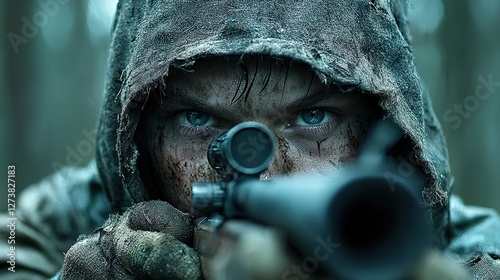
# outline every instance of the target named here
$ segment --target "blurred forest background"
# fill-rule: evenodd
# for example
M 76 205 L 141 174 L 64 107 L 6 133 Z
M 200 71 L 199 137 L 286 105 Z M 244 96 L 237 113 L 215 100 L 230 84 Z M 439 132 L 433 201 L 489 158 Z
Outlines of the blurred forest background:
M 117 0 L 13 0 L 0 2 L 0 33 L 3 37 L 0 47 L 0 124 L 0 162 L 6 178 L 6 165 L 16 164 L 16 181 L 18 193 L 25 187 L 36 182 L 63 166 L 70 165 L 84 166 L 93 158 L 94 148 L 93 136 L 102 100 L 110 28 Z M 500 209 L 500 0 L 411 0 L 410 19 L 417 65 L 420 75 L 430 91 L 436 113 L 443 126 L 448 142 L 452 171 L 456 179 L 454 193 L 459 194 L 467 203 Z M 7 191 L 3 183 L 0 195 L 0 210 L 6 210 Z

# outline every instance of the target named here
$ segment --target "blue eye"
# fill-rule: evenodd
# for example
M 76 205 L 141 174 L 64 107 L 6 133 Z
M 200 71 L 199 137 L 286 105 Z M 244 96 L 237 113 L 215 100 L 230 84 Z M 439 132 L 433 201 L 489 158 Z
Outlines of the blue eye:
M 206 126 L 211 125 L 215 122 L 214 121 L 213 117 L 209 114 L 203 112 L 197 111 L 184 111 L 186 112 L 182 112 L 179 116 L 180 121 L 184 124 L 190 126 Z
M 301 116 L 303 121 L 307 124 L 311 125 L 315 125 L 321 123 L 324 118 L 325 114 L 324 110 L 318 109 L 312 109 L 310 110 L 305 110 L 301 111 Z
M 308 109 L 300 111 L 295 122 L 296 122 L 296 125 L 303 126 L 314 126 L 321 125 L 328 122 L 333 118 L 333 114 L 332 113 L 322 109 L 316 108 L 312 108 L 314 109 Z

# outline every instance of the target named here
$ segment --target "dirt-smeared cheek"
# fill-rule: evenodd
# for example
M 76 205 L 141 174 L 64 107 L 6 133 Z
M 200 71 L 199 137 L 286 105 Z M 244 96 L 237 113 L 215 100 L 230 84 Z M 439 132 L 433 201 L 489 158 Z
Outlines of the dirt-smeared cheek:
M 157 150 L 155 163 L 156 167 L 157 186 L 162 190 L 168 202 L 181 211 L 189 212 L 191 199 L 191 184 L 195 182 L 215 182 L 218 178 L 218 174 L 210 166 L 206 159 L 206 145 L 199 143 L 187 143 L 171 142 L 170 146 L 166 140 L 161 148 Z M 320 143 L 319 148 L 311 143 L 311 148 L 307 150 L 286 139 L 277 137 L 276 150 L 275 156 L 267 172 L 260 178 L 265 179 L 271 179 L 286 175 L 316 172 L 322 171 L 343 162 L 356 156 L 359 148 L 358 129 L 347 125 L 343 130 L 342 137 L 328 138 Z
M 209 165 L 206 159 L 192 158 L 185 157 L 182 153 L 172 153 L 168 151 L 164 151 L 160 156 L 161 167 L 158 168 L 160 181 L 162 185 L 158 186 L 162 189 L 168 202 L 180 210 L 185 212 L 189 212 L 191 199 L 191 184 L 195 182 L 214 182 L 217 178 L 217 174 Z
M 191 194 L 191 184 L 195 182 L 214 182 L 217 178 L 217 173 L 210 166 L 206 158 L 206 151 L 208 144 L 203 141 L 193 141 L 185 139 L 187 137 L 181 137 L 174 131 L 167 129 L 161 125 L 157 126 L 152 122 L 147 131 L 148 137 L 148 144 L 153 171 L 152 173 L 153 179 L 148 181 L 153 183 L 155 188 L 159 190 L 165 200 L 178 209 L 184 212 L 189 212 L 190 208 Z
M 282 176 L 293 174 L 299 174 L 321 172 L 344 163 L 356 157 L 359 151 L 360 141 L 363 134 L 363 128 L 353 123 L 348 123 L 339 128 L 339 133 L 316 142 L 304 139 L 294 139 L 290 140 L 282 137 L 276 137 L 277 142 L 275 156 L 267 172 L 262 175 L 261 179 L 267 180 Z

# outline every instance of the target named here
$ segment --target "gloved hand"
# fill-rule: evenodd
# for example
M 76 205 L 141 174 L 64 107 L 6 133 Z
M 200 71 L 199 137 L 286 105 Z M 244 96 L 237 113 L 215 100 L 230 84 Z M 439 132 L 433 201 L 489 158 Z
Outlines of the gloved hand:
M 113 216 L 102 227 L 97 229 L 88 236 L 81 237 L 77 243 L 73 245 L 65 255 L 64 265 L 61 274 L 61 279 L 197 279 L 201 279 L 201 270 L 199 257 L 195 250 L 185 244 L 192 244 L 193 232 L 190 216 L 181 212 L 164 201 L 149 201 L 134 205 L 121 216 Z

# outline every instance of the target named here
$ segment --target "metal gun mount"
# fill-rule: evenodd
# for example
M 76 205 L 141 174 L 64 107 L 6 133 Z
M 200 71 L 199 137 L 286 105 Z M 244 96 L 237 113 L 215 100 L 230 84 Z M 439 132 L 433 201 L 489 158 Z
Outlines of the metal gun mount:
M 331 273 L 341 279 L 401 279 L 429 244 L 430 230 L 427 212 L 422 207 L 421 193 L 428 181 L 417 168 L 409 175 L 398 172 L 399 163 L 387 153 L 402 137 L 401 129 L 388 120 L 377 122 L 368 135 L 358 158 L 355 162 L 343 168 L 334 170 L 327 176 L 318 174 L 283 178 L 267 181 L 259 181 L 259 175 L 266 170 L 274 152 L 274 141 L 269 129 L 263 125 L 255 122 L 242 123 L 215 138 L 209 146 L 207 157 L 211 165 L 223 178 L 219 183 L 192 183 L 192 214 L 199 216 L 221 215 L 225 218 L 242 217 L 279 228 L 288 234 L 290 241 L 304 256 L 310 256 L 318 246 L 318 239 L 332 241 L 340 246 L 320 264 Z

